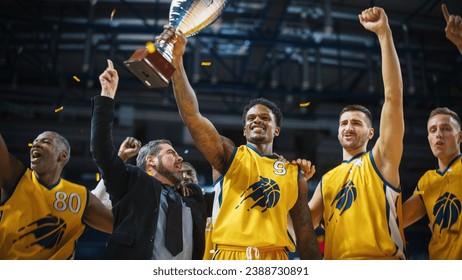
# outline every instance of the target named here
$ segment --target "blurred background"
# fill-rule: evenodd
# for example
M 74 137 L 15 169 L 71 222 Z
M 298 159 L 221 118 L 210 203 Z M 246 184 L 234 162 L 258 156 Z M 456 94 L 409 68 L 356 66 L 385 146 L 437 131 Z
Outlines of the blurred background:
M 437 165 L 426 140 L 426 121 L 431 108 L 448 106 L 460 115 L 462 111 L 462 56 L 444 36 L 445 22 L 440 5 L 446 3 L 451 14 L 462 14 L 462 0 L 441 1 L 419 0 L 395 1 L 325 0 L 231 0 L 220 18 L 210 26 L 188 40 L 185 63 L 190 80 L 198 96 L 201 112 L 215 124 L 219 132 L 240 144 L 244 143 L 241 116 L 243 106 L 252 98 L 265 97 L 279 105 L 284 114 L 281 136 L 276 139 L 275 151 L 289 159 L 300 157 L 311 159 L 318 171 L 309 183 L 311 195 L 321 175 L 342 161 L 341 148 L 337 139 L 338 114 L 345 105 L 356 103 L 367 106 L 373 112 L 376 129 L 383 99 L 380 50 L 375 35 L 360 26 L 357 15 L 370 6 L 380 6 L 386 10 L 401 64 L 403 77 L 406 129 L 403 160 L 400 167 L 404 199 L 410 196 L 420 176 Z M 90 98 L 101 93 L 98 77 L 107 66 L 106 59 L 112 59 L 120 76 L 116 105 L 114 136 L 115 145 L 119 145 L 127 136 L 133 136 L 145 143 L 151 139 L 169 138 L 178 152 L 197 168 L 201 185 L 208 191 L 211 184 L 211 168 L 195 147 L 178 114 L 171 86 L 159 89 L 147 89 L 123 64 L 135 50 L 154 40 L 168 22 L 170 0 L 65 0 L 3 0 L 0 15 L 0 130 L 11 152 L 28 165 L 28 144 L 42 131 L 53 130 L 62 134 L 70 141 L 72 148 L 71 159 L 62 176 L 93 189 L 97 183 L 97 169 L 90 156 Z M 427 221 L 423 219 L 406 230 L 408 257 L 412 259 L 426 258 L 426 246 L 429 236 Z M 80 241 L 77 259 L 98 259 L 107 236 L 88 228 Z

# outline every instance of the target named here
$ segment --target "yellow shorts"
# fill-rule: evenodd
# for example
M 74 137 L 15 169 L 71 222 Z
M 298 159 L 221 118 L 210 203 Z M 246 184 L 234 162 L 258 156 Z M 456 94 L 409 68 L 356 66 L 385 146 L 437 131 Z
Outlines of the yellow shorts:
M 215 260 L 288 260 L 288 252 L 285 247 L 247 247 L 236 246 L 222 245 L 218 245 L 212 259 Z

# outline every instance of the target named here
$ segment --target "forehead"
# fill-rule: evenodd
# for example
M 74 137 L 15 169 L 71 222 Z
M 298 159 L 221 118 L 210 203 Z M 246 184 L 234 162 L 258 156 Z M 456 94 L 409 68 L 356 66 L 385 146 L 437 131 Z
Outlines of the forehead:
M 162 144 L 159 144 L 160 150 L 160 152 L 166 152 L 170 150 L 174 151 L 176 152 L 172 146 L 168 144 L 164 143 L 160 143 Z
M 269 114 L 274 115 L 270 108 L 269 108 L 264 105 L 260 104 L 255 104 L 257 105 L 252 106 L 247 113 L 247 115 L 254 114 Z
M 186 165 L 182 165 L 181 170 L 183 172 L 194 172 L 194 171 L 190 166 Z
M 365 122 L 367 121 L 367 117 L 363 112 L 359 111 L 345 111 L 340 117 L 340 121 L 353 120 L 359 120 L 363 122 Z
M 40 134 L 36 137 L 35 141 L 36 140 L 45 139 L 49 139 L 54 140 L 56 137 L 54 133 L 48 132 L 44 132 Z
M 436 125 L 441 125 L 448 124 L 452 126 L 458 127 L 458 122 L 449 115 L 445 114 L 438 114 L 429 118 L 427 125 L 428 127 Z

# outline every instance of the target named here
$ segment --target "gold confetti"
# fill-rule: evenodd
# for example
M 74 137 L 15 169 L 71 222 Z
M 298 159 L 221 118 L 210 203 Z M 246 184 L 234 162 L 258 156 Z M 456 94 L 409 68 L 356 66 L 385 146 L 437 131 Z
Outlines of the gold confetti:
M 80 82 L 80 79 L 76 76 L 74 74 L 73 78 L 75 81 Z
M 115 8 L 114 8 L 111 13 L 110 21 L 111 19 L 111 22 L 115 14 L 116 10 Z
M 311 102 L 307 102 L 305 103 L 300 103 L 299 106 L 301 107 L 305 107 L 309 106 Z
M 96 181 L 100 181 L 100 174 L 98 171 L 96 174 Z
M 148 42 L 147 44 L 146 42 L 146 47 L 149 53 L 151 54 L 155 52 L 156 51 L 156 47 L 155 46 L 152 42 Z
M 54 110 L 55 112 L 56 113 L 62 111 L 64 107 L 62 106 Z
M 34 145 L 31 143 L 26 144 L 29 146 L 27 147 L 32 147 Z
M 414 194 L 418 195 L 419 194 L 423 194 L 426 192 L 422 191 L 414 191 Z
M 205 62 L 201 62 L 201 66 L 211 66 L 211 62 L 209 62 L 203 61 Z

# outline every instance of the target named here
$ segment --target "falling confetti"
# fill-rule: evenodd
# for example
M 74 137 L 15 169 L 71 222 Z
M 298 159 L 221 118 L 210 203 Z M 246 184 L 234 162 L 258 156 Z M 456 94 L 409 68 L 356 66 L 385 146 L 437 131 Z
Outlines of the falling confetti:
M 76 76 L 74 74 L 73 78 L 75 81 L 80 82 L 80 79 Z
M 203 61 L 205 62 L 201 62 L 201 66 L 211 66 L 211 62 L 207 62 Z
M 65 108 L 62 106 L 54 110 L 55 112 L 56 113 L 61 111 Z
M 111 22 L 115 14 L 116 10 L 115 8 L 114 8 L 111 13 L 110 21 L 111 19 Z
M 307 102 L 305 103 L 300 103 L 299 106 L 301 107 L 305 107 L 309 106 L 311 102 Z
M 100 181 L 100 173 L 97 172 L 96 175 L 96 181 Z
M 152 42 L 148 42 L 147 44 L 146 42 L 146 47 L 149 53 L 151 54 L 155 52 L 156 51 L 156 47 L 155 46 Z
M 27 147 L 32 147 L 34 145 L 31 143 L 26 144 L 29 146 Z

